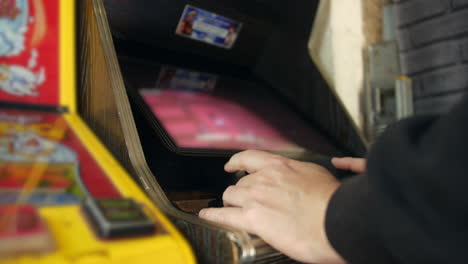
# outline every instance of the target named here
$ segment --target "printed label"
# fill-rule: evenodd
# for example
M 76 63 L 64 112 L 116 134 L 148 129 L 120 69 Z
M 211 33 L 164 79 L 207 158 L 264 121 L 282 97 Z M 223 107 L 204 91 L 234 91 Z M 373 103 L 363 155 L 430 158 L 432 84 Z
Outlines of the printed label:
M 59 32 L 59 13 L 58 8 L 60 0 L 0 0 L 0 101 L 54 105 L 58 105 L 59 85 Z
M 162 90 L 168 89 L 173 90 L 182 90 L 193 91 L 206 92 L 213 91 L 216 85 L 217 79 L 216 75 L 200 72 L 177 68 L 165 66 L 161 70 L 159 76 L 156 87 Z
M 80 202 L 84 196 L 90 194 L 96 197 L 109 198 L 121 196 L 113 185 L 70 128 L 65 120 L 60 115 L 52 114 L 41 114 L 30 112 L 1 110 L 0 115 L 0 204 L 28 203 L 38 205 L 72 204 Z
M 19 206 L 0 206 L 0 220 L 2 221 L 2 225 L 0 225 L 0 239 L 4 239 L 8 237 L 15 237 L 32 235 L 39 234 L 46 232 L 46 228 L 40 218 L 38 211 L 35 207 L 28 205 L 23 205 Z
M 242 24 L 225 17 L 188 5 L 185 8 L 177 27 L 175 34 L 221 47 L 229 49 L 234 45 L 240 31 Z
M 104 216 L 107 220 L 111 222 L 134 221 L 145 221 L 148 219 L 147 217 L 133 200 L 127 199 L 102 199 L 96 201 L 99 207 L 102 211 Z

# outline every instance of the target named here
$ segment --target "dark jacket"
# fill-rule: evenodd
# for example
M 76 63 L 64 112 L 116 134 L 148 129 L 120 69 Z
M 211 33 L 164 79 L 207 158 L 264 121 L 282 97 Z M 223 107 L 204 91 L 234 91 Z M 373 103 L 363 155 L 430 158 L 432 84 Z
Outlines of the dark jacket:
M 332 245 L 345 259 L 354 264 L 367 263 L 379 264 L 388 263 L 468 263 L 468 96 L 450 112 L 443 116 L 422 116 L 404 120 L 390 127 L 376 143 L 369 154 L 366 175 L 361 175 L 345 181 L 331 199 L 326 218 L 326 231 Z

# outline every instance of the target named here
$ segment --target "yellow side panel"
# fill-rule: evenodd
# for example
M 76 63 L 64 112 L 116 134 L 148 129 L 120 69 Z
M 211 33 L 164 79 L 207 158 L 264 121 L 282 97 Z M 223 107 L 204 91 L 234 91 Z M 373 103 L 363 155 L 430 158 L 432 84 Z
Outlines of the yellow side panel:
M 59 58 L 60 72 L 59 88 L 60 93 L 59 97 L 60 105 L 68 107 L 69 112 L 76 113 L 76 56 L 75 37 L 76 33 L 75 26 L 75 1 L 71 0 L 61 0 L 59 9 L 60 11 L 60 54 Z
M 190 263 L 190 255 L 181 254 L 178 242 L 171 234 L 150 236 L 139 238 L 108 241 L 100 240 L 96 237 L 85 221 L 83 216 L 78 206 L 63 206 L 57 207 L 40 208 L 40 212 L 54 236 L 56 251 L 52 254 L 41 256 L 27 256 L 8 260 L 0 261 L 0 263 L 26 263 L 24 264 L 39 263 L 49 264 L 52 263 L 123 263 L 139 264 L 154 263 Z

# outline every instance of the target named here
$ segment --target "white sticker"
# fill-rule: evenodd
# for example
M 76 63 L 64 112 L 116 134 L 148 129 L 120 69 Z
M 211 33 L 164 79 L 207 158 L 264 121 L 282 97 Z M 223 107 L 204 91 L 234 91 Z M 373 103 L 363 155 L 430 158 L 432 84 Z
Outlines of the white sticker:
M 188 5 L 187 4 L 181 17 L 176 30 L 176 34 L 185 37 L 228 49 L 232 48 L 239 34 L 242 24 L 233 20 L 217 14 Z

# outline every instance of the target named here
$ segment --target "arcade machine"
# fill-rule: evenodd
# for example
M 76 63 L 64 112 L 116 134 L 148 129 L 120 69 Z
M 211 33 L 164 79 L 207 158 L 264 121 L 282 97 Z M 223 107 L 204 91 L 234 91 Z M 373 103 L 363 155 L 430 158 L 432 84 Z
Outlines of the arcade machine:
M 75 11 L 74 0 L 0 0 L 0 263 L 130 263 L 194 263 L 194 259 L 187 243 L 89 129 L 77 114 L 75 82 Z
M 318 72 L 308 54 L 307 45 L 319 1 L 246 1 L 223 0 L 172 1 L 164 0 L 140 2 L 127 0 L 119 1 L 83 1 L 81 21 L 81 77 L 81 112 L 100 137 L 128 170 L 133 172 L 144 189 L 190 241 L 199 261 L 203 263 L 289 263 L 293 262 L 258 238 L 243 231 L 201 220 L 196 215 L 201 208 L 223 205 L 220 198 L 224 189 L 242 177 L 242 173 L 226 174 L 222 167 L 232 154 L 247 149 L 262 149 L 297 159 L 317 162 L 331 169 L 339 177 L 349 176 L 331 168 L 330 157 L 343 155 L 362 156 L 366 152 L 366 147 L 342 105 Z

